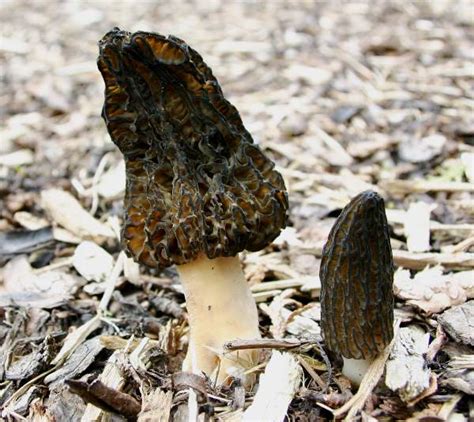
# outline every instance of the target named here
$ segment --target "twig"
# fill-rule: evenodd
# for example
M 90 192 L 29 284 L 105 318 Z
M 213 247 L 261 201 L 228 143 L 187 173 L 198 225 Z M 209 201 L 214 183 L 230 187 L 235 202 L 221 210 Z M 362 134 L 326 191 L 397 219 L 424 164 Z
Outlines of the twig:
M 270 349 L 285 350 L 289 350 L 300 347 L 309 343 L 296 340 L 288 340 L 264 339 L 240 340 L 236 340 L 230 341 L 224 344 L 224 349 L 227 351 L 245 350 L 254 349 Z
M 72 392 L 80 396 L 85 401 L 107 412 L 112 412 L 124 416 L 129 420 L 135 420 L 141 409 L 141 403 L 132 396 L 110 387 L 100 380 L 96 379 L 90 383 L 82 380 L 66 380 L 66 385 L 68 385 Z
M 122 251 L 119 255 L 106 283 L 106 288 L 101 300 L 97 311 L 101 313 L 105 312 L 112 296 L 118 278 L 123 269 L 124 261 L 126 257 L 124 252 Z
M 444 420 L 449 420 L 451 415 L 454 411 L 457 405 L 462 398 L 462 394 L 455 394 L 450 400 L 443 404 L 437 416 L 441 419 Z
M 474 254 L 465 252 L 455 253 L 411 253 L 407 251 L 399 250 L 393 250 L 393 258 L 396 265 L 409 269 L 422 269 L 429 265 L 443 265 L 445 268 L 458 269 L 474 268 Z
M 429 220 L 429 226 L 431 231 L 444 231 L 453 232 L 451 231 L 460 232 L 465 231 L 470 232 L 474 232 L 474 224 L 467 224 L 469 223 L 461 224 L 444 224 L 433 220 Z M 407 218 L 407 214 L 404 210 L 398 209 L 387 209 L 386 212 L 389 223 L 396 224 L 404 224 Z
M 95 173 L 92 180 L 92 185 L 90 190 L 92 198 L 92 202 L 90 211 L 90 214 L 94 216 L 97 210 L 99 202 L 99 197 L 97 189 L 97 186 L 104 172 L 106 166 L 112 153 L 106 153 L 101 159 L 98 165 Z
M 422 269 L 429 265 L 441 265 L 446 268 L 455 269 L 467 269 L 474 268 L 474 253 L 463 252 L 453 253 L 413 253 L 402 250 L 395 249 L 392 250 L 394 262 L 396 265 L 404 268 L 417 270 Z M 322 254 L 322 246 L 313 246 L 305 248 L 304 246 L 299 249 L 301 249 L 308 253 L 311 253 L 320 258 Z
M 322 379 L 313 369 L 303 357 L 298 355 L 295 355 L 296 358 L 303 367 L 309 374 L 312 378 L 319 386 L 324 392 L 327 388 L 327 385 Z
M 344 176 L 333 174 L 324 173 L 320 174 L 312 173 L 307 173 L 297 170 L 281 167 L 277 167 L 277 170 L 286 178 L 293 178 L 301 180 L 307 180 L 315 184 L 324 185 L 333 188 L 343 188 L 349 191 L 356 189 L 358 192 L 363 190 L 372 189 L 370 190 L 381 191 L 378 187 L 363 180 L 359 176 L 355 175 L 349 179 Z
M 281 290 L 289 288 L 299 287 L 309 282 L 314 280 L 315 277 L 311 277 L 307 276 L 308 277 L 300 277 L 274 281 L 264 282 L 251 286 L 251 291 L 254 293 L 258 292 L 262 292 L 281 289 Z
M 463 182 L 448 182 L 430 181 L 422 180 L 418 181 L 408 180 L 392 180 L 388 181 L 384 181 L 380 183 L 381 187 L 385 190 L 396 193 L 412 193 L 435 192 L 439 191 L 454 192 L 474 192 L 474 184 Z
M 327 379 L 328 379 L 326 387 L 323 391 L 324 392 L 326 391 L 328 387 L 331 382 L 333 369 L 330 360 L 325 351 L 321 343 L 318 339 L 314 339 L 315 347 L 318 349 L 319 353 L 323 360 L 326 366 L 327 370 Z
M 474 236 L 467 238 L 460 242 L 455 245 L 450 245 L 443 248 L 442 249 L 443 252 L 450 253 L 455 253 L 464 252 L 468 250 L 473 246 L 474 246 Z

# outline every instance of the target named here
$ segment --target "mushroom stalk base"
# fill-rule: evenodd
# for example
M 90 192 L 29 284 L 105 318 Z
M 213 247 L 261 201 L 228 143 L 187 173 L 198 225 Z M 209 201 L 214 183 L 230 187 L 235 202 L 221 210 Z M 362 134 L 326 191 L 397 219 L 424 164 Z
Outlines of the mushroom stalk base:
M 247 385 L 252 381 L 251 377 L 245 376 L 244 372 L 255 365 L 258 361 L 258 352 L 253 350 L 224 353 L 223 347 L 226 342 L 237 339 L 251 339 L 260 338 L 257 308 L 241 268 L 238 256 L 234 257 L 224 257 L 212 259 L 202 256 L 191 263 L 177 266 L 181 279 L 186 299 L 190 329 L 190 337 L 187 356 L 183 364 L 183 370 L 199 373 L 204 372 L 212 379 L 217 379 L 217 383 L 222 383 L 231 375 L 242 379 Z
M 362 379 L 367 371 L 369 367 L 373 360 L 365 359 L 367 360 L 361 359 L 352 359 L 343 357 L 343 364 L 342 373 L 345 377 L 349 379 L 353 385 L 358 386 L 361 384 Z

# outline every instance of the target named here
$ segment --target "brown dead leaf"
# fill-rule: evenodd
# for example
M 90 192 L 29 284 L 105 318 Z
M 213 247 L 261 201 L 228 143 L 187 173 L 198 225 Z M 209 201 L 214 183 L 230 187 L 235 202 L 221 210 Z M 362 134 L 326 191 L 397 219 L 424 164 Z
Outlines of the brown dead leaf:
M 89 383 L 84 381 L 69 380 L 65 381 L 72 391 L 82 397 L 84 401 L 91 403 L 100 408 L 108 412 L 112 412 L 126 417 L 127 419 L 134 418 L 138 415 L 141 410 L 141 404 L 133 397 L 128 394 L 122 392 L 109 387 L 97 379 Z

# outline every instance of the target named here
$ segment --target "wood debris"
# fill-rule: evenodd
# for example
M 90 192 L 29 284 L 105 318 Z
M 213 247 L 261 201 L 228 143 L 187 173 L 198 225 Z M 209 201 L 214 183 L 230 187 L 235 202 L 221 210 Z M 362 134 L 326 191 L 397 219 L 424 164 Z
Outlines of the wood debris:
M 80 243 L 74 251 L 73 260 L 73 266 L 83 278 L 89 281 L 93 280 L 99 282 L 105 281 L 108 275 L 111 271 L 113 267 L 113 257 L 101 247 L 90 241 L 85 241 Z
M 256 412 L 258 420 L 329 420 L 340 417 L 368 420 L 468 420 L 474 416 L 469 396 L 474 394 L 473 330 L 474 268 L 474 138 L 471 41 L 472 7 L 469 1 L 415 2 L 319 2 L 316 8 L 312 2 L 178 2 L 172 7 L 128 0 L 111 5 L 52 0 L 42 5 L 7 1 L 0 9 L 4 42 L 0 46 L 3 83 L 0 153 L 0 407 L 3 419 L 50 420 L 136 419 L 144 421 L 215 420 L 244 420 Z M 242 267 L 258 305 L 262 338 L 244 342 L 234 339 L 227 349 L 261 349 L 262 361 L 248 370 L 263 382 L 246 391 L 236 380 L 223 387 L 198 374 L 179 375 L 190 337 L 182 286 L 173 267 L 162 271 L 138 265 L 121 253 L 120 232 L 122 221 L 125 164 L 114 147 L 100 117 L 104 88 L 96 67 L 97 41 L 119 21 L 123 29 L 155 31 L 183 38 L 204 56 L 257 144 L 273 159 L 288 188 L 290 205 L 288 226 L 269 248 L 241 254 Z M 340 357 L 327 353 L 319 324 L 321 318 L 319 269 L 322 249 L 337 216 L 352 197 L 370 188 L 385 199 L 395 266 L 395 314 L 403 323 L 391 354 L 378 361 L 357 393 L 342 378 Z
M 385 379 L 385 383 L 392 391 L 396 392 L 403 401 L 413 403 L 414 399 L 422 395 L 430 386 L 431 371 L 426 367 L 424 357 L 428 350 L 429 334 L 424 332 L 421 328 L 414 326 L 404 327 L 399 330 L 399 335 L 395 342 L 387 363 Z
M 144 397 L 142 408 L 138 416 L 138 422 L 168 422 L 171 410 L 173 395 L 171 391 L 165 392 L 158 388 L 151 392 L 151 393 Z
M 444 312 L 438 317 L 438 321 L 449 335 L 457 341 L 474 347 L 474 300 L 470 300 L 460 305 L 452 307 Z
M 302 371 L 297 361 L 289 353 L 273 351 L 264 373 L 260 377 L 259 382 L 259 386 L 252 404 L 244 413 L 241 420 L 244 422 L 263 420 L 270 422 L 282 422 L 285 418 L 288 407 L 296 392 L 301 382 Z
M 88 212 L 83 209 L 78 201 L 70 193 L 57 189 L 50 189 L 42 192 L 42 204 L 44 208 L 51 216 L 54 221 L 58 224 L 69 230 L 76 235 L 83 238 L 114 237 L 114 233 L 112 229 L 92 217 Z
M 422 202 L 411 203 L 405 218 L 405 235 L 407 239 L 407 247 L 410 252 L 423 252 L 430 249 L 430 214 L 434 207 Z

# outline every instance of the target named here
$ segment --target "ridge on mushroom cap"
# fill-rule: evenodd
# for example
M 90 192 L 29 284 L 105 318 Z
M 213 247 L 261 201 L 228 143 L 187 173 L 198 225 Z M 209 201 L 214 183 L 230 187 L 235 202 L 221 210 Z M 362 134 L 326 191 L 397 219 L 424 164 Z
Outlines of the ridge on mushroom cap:
M 325 341 L 329 349 L 341 353 L 345 358 L 366 359 L 375 357 L 393 339 L 393 294 L 392 289 L 394 268 L 387 220 L 383 200 L 375 191 L 365 191 L 353 198 L 343 210 L 332 228 L 324 248 L 320 270 L 321 288 L 321 325 Z
M 286 190 L 281 175 L 274 170 L 274 165 L 253 142 L 234 106 L 226 100 L 216 79 L 199 54 L 179 38 L 147 32 L 131 33 L 114 28 L 99 43 L 98 66 L 105 83 L 105 101 L 102 114 L 113 142 L 118 146 L 124 157 L 126 165 L 125 221 L 122 231 L 122 239 L 126 249 L 137 261 L 153 267 L 187 263 L 203 253 L 209 257 L 232 256 L 245 249 L 252 251 L 261 249 L 272 241 L 286 224 L 288 205 Z

